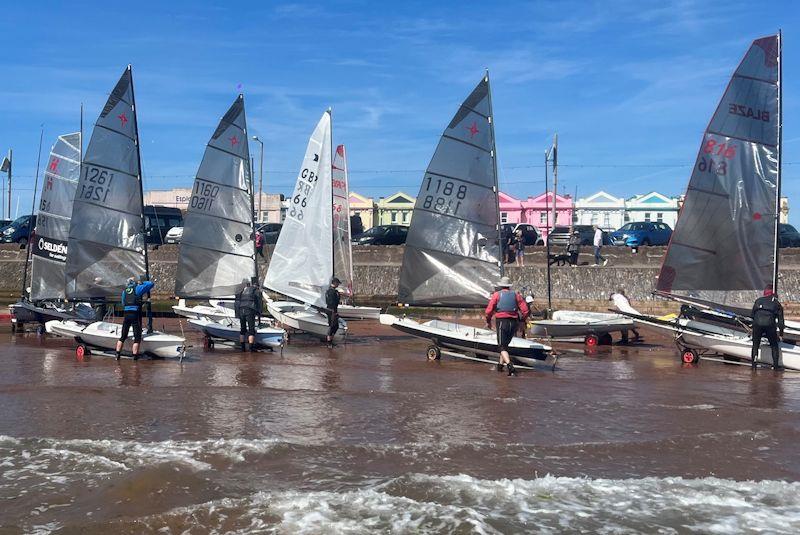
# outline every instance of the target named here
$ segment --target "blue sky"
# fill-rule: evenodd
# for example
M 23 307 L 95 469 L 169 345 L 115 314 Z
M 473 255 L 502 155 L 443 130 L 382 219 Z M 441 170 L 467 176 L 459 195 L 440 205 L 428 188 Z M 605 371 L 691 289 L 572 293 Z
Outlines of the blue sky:
M 753 39 L 784 29 L 784 190 L 794 207 L 791 220 L 800 222 L 800 105 L 797 98 L 800 74 L 800 7 L 796 2 L 708 1 L 683 0 L 506 2 L 320 2 L 306 4 L 256 1 L 190 2 L 21 2 L 5 5 L 0 26 L 0 152 L 13 146 L 21 213 L 30 209 L 40 124 L 45 127 L 45 151 L 58 134 L 77 130 L 80 104 L 84 103 L 87 132 L 126 63 L 133 63 L 146 189 L 190 187 L 206 142 L 241 85 L 245 95 L 250 133 L 265 139 L 266 190 L 288 194 L 292 187 L 309 136 L 323 110 L 332 105 L 335 142 L 347 144 L 352 190 L 378 197 L 402 189 L 414 195 L 439 136 L 459 104 L 489 67 L 492 83 L 501 189 L 519 197 L 543 191 L 542 155 L 556 131 L 560 141 L 560 182 L 568 193 L 584 196 L 602 189 L 619 196 L 655 190 L 668 194 L 682 194 L 704 129 L 735 67 Z

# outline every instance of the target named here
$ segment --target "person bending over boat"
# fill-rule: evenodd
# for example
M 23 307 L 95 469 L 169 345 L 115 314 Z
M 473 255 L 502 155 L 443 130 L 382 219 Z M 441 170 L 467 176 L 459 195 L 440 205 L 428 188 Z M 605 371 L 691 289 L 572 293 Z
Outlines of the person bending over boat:
M 763 335 L 767 337 L 771 348 L 773 366 L 776 370 L 780 368 L 780 358 L 779 335 L 783 338 L 784 328 L 784 316 L 783 309 L 775 293 L 771 288 L 767 288 L 764 292 L 754 303 L 752 310 L 753 323 L 752 328 L 752 337 L 751 364 L 754 369 L 757 365 L 757 359 Z
M 245 344 L 245 336 L 247 336 L 247 341 L 250 351 L 254 351 L 256 328 L 256 316 L 261 312 L 261 295 L 251 279 L 243 281 L 242 286 L 235 296 L 235 311 L 240 323 L 240 347 L 241 351 L 245 351 L 249 348 Z
M 333 277 L 330 282 L 330 287 L 326 290 L 325 299 L 327 308 L 325 312 L 328 320 L 328 329 L 326 341 L 329 348 L 333 348 L 333 338 L 339 327 L 339 320 L 338 307 L 340 303 L 340 295 L 338 289 L 341 282 L 337 277 Z
M 485 310 L 487 328 L 491 329 L 491 320 L 494 315 L 495 321 L 500 358 L 496 370 L 503 371 L 503 365 L 507 366 L 508 376 L 517 375 L 511 360 L 508 349 L 511 341 L 517 331 L 518 322 L 520 317 L 527 317 L 529 312 L 526 302 L 519 293 L 511 289 L 512 285 L 509 278 L 504 275 L 496 285 L 501 289 L 493 293 Z
M 145 295 L 153 289 L 154 283 L 146 279 L 143 275 L 141 282 L 137 284 L 135 278 L 132 277 L 128 278 L 126 287 L 122 293 L 123 315 L 123 323 L 120 337 L 116 345 L 116 360 L 120 360 L 122 348 L 132 326 L 134 335 L 134 341 L 132 349 L 133 360 L 137 360 L 139 355 L 139 350 L 142 339 L 142 329 L 141 325 L 142 313 L 142 307 Z

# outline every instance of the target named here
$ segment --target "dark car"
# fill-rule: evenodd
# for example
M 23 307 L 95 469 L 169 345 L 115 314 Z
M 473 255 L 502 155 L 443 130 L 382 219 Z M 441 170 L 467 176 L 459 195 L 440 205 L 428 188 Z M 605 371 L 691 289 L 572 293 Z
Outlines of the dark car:
M 165 238 L 167 233 L 172 227 L 183 226 L 183 215 L 179 208 L 149 205 L 144 207 L 145 231 L 146 244 L 161 245 L 165 243 Z
M 611 235 L 613 245 L 633 247 L 655 245 L 668 245 L 672 232 L 671 228 L 664 223 L 652 222 L 632 222 L 626 224 Z
M 13 222 L 13 220 L 7 219 L 0 219 L 0 232 Z
M 27 245 L 32 228 L 35 228 L 36 222 L 36 215 L 25 215 L 18 218 L 3 228 L 0 232 L 0 243 L 17 243 L 23 246 Z
M 536 245 L 540 238 L 538 230 L 533 225 L 522 223 L 518 224 L 506 223 L 501 226 L 502 237 L 506 241 L 515 234 L 517 230 L 522 230 L 526 246 L 531 246 Z
M 408 232 L 408 227 L 400 225 L 381 225 L 369 229 L 364 232 L 353 237 L 352 242 L 357 245 L 400 245 L 405 243 Z
M 566 247 L 568 244 L 570 236 L 570 227 L 556 226 L 551 233 L 551 246 Z M 581 240 L 580 245 L 585 246 L 593 246 L 595 233 L 593 225 L 574 225 L 572 228 L 573 231 L 578 231 Z M 611 245 L 612 243 L 608 232 L 603 231 L 603 245 Z
M 273 244 L 277 243 L 278 238 L 280 234 L 282 227 L 282 223 L 265 223 L 256 229 L 264 236 L 264 244 Z
M 792 225 L 786 224 L 779 224 L 779 234 L 778 238 L 779 242 L 779 247 L 783 248 L 790 247 L 800 247 L 800 233 Z

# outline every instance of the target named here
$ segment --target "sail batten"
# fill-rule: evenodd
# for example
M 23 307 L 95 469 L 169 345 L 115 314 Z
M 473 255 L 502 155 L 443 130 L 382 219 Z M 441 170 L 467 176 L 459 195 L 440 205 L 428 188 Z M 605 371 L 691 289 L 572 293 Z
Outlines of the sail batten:
M 65 270 L 67 297 L 74 299 L 119 299 L 128 277 L 146 275 L 146 256 L 142 210 L 139 144 L 137 140 L 137 120 L 133 95 L 132 71 L 129 65 L 123 73 L 110 95 L 96 122 L 81 163 L 80 177 L 76 189 L 69 232 L 69 243 Z
M 486 75 L 463 102 L 442 134 L 422 181 L 413 212 L 405 249 L 398 291 L 398 301 L 409 304 L 443 306 L 471 306 L 485 304 L 501 271 L 498 229 L 499 217 L 494 139 L 489 81 Z
M 264 283 L 264 287 L 307 304 L 318 307 L 325 307 L 324 293 L 334 272 L 332 189 L 331 121 L 330 111 L 325 111 L 320 119 L 309 140 L 301 168 L 293 191 L 289 200 L 290 206 L 270 261 Z
M 689 182 L 683 206 L 658 278 L 657 290 L 661 293 L 726 305 L 749 304 L 766 288 L 774 286 L 779 198 L 779 130 L 780 126 L 779 55 L 779 35 L 755 40 L 732 76 L 704 134 Z
M 210 298 L 225 297 L 235 294 L 242 282 L 255 275 L 254 220 L 252 209 L 252 182 L 249 164 L 249 153 L 243 95 L 239 95 L 219 122 L 207 145 L 197 172 L 185 220 L 180 247 L 175 290 L 176 296 L 183 298 Z
M 80 132 L 59 136 L 50 153 L 40 200 L 35 239 L 31 245 L 31 289 L 30 298 L 34 301 L 66 298 L 64 283 L 66 256 L 72 208 L 80 172 Z

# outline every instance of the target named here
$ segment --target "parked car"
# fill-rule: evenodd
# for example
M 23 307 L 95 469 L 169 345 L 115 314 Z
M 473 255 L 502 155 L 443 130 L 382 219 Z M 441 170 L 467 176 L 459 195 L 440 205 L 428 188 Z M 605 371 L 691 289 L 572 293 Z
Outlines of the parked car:
M 32 229 L 36 224 L 36 215 L 25 215 L 18 218 L 4 228 L 0 233 L 0 243 L 17 243 L 22 246 L 26 246 Z
M 612 233 L 611 237 L 613 245 L 633 247 L 655 245 L 668 245 L 672 232 L 671 228 L 664 223 L 654 222 L 632 222 L 626 224 L 618 230 Z
M 562 226 L 556 226 L 550 234 L 551 246 L 564 247 L 568 245 L 570 237 L 570 227 Z M 583 246 L 592 246 L 594 242 L 594 229 L 593 225 L 574 225 L 572 228 L 573 231 L 578 230 L 581 241 L 580 244 Z M 603 231 L 603 245 L 611 245 L 612 241 L 608 231 Z
M 144 207 L 145 229 L 145 240 L 147 244 L 158 245 L 165 243 L 165 238 L 168 231 L 172 228 L 178 226 L 183 227 L 183 215 L 179 208 L 148 205 Z
M 353 237 L 352 242 L 358 245 L 400 245 L 405 243 L 408 232 L 408 227 L 400 225 L 382 225 L 371 228 L 360 234 Z
M 177 244 L 181 241 L 183 233 L 183 226 L 175 226 L 170 229 L 166 234 L 164 240 L 164 244 Z
M 7 219 L 0 219 L 0 232 L 13 222 L 13 220 Z
M 511 236 L 516 233 L 517 230 L 522 230 L 526 247 L 543 243 L 538 229 L 532 225 L 523 223 L 516 224 L 510 223 L 506 223 L 501 226 L 503 239 L 506 240 Z
M 261 225 L 257 228 L 257 232 L 259 232 L 263 235 L 265 240 L 264 244 L 273 244 L 277 243 L 278 238 L 280 234 L 282 227 L 282 223 L 266 223 Z
M 778 238 L 779 242 L 779 247 L 783 248 L 788 247 L 800 247 L 800 233 L 792 225 L 786 224 L 779 224 L 779 234 Z

